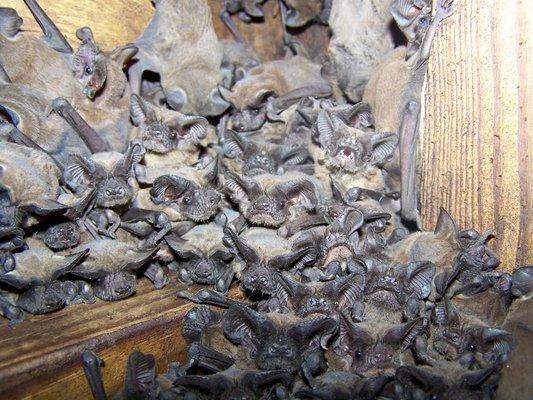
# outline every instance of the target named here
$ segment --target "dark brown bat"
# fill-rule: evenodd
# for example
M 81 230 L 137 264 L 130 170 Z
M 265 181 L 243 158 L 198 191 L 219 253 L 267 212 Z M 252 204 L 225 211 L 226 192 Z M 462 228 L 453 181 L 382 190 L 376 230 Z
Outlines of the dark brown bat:
M 493 398 L 498 379 L 498 367 L 493 367 L 475 371 L 467 371 L 457 367 L 455 364 L 448 363 L 443 366 L 435 367 L 402 366 L 396 371 L 394 390 L 394 398 L 399 400 L 416 399 L 432 399 L 453 400 L 457 399 L 472 400 L 487 400 Z
M 313 314 L 323 314 L 329 316 L 333 316 L 337 315 L 344 310 L 352 315 L 359 315 L 359 309 L 362 303 L 365 283 L 365 276 L 362 274 L 353 274 L 338 278 L 329 282 L 311 283 L 304 284 L 296 281 L 290 277 L 284 274 L 278 275 L 279 283 L 278 288 L 272 298 L 268 303 L 270 312 L 275 312 L 292 313 L 301 317 L 306 317 Z
M 9 326 L 11 327 L 21 322 L 26 318 L 26 314 L 17 304 L 18 295 L 14 293 L 2 290 L 0 290 L 0 315 L 8 319 L 9 321 Z
M 298 398 L 307 399 L 334 400 L 372 400 L 378 398 L 385 385 L 389 383 L 394 377 L 386 375 L 370 378 L 363 378 L 355 373 L 340 371 L 329 371 L 319 376 L 314 381 L 313 387 L 300 389 L 295 391 L 294 396 Z
M 415 164 L 416 150 L 418 135 L 418 126 L 421 103 L 420 97 L 426 73 L 431 44 L 441 22 L 455 11 L 456 7 L 454 0 L 438 0 L 436 12 L 432 17 L 430 1 L 396 0 L 390 6 L 391 12 L 398 25 L 407 38 L 408 43 L 407 47 L 400 47 L 392 52 L 388 58 L 375 71 L 366 88 L 363 99 L 372 107 L 376 121 L 376 129 L 398 132 L 400 142 L 401 194 L 401 215 L 404 219 L 415 222 L 420 226 L 417 203 Z M 391 80 L 391 76 L 397 77 Z
M 179 377 L 174 381 L 174 385 L 186 388 L 186 396 L 196 396 L 193 398 L 215 398 L 223 400 L 248 399 L 262 399 L 267 398 L 281 400 L 289 399 L 288 393 L 294 379 L 293 375 L 289 372 L 280 370 L 276 371 L 242 370 L 231 366 L 227 370 L 210 375 L 187 375 Z
M 312 259 L 307 248 L 294 251 L 290 248 L 290 243 L 277 235 L 275 231 L 262 228 L 253 228 L 240 236 L 233 229 L 227 225 L 224 228 L 224 244 L 237 256 L 233 263 L 233 272 L 244 288 L 252 293 L 256 292 L 266 295 L 274 295 L 278 286 L 277 273 L 282 269 L 299 268 L 298 264 L 305 264 Z M 226 287 L 229 287 L 233 275 L 227 277 Z
M 419 318 L 406 323 L 395 325 L 391 323 L 367 322 L 354 324 L 345 314 L 341 314 L 339 335 L 332 348 L 328 353 L 328 361 L 330 368 L 353 372 L 367 376 L 386 373 L 409 361 L 404 351 L 414 346 L 414 341 L 419 332 L 418 328 L 422 322 Z
M 241 133 L 228 130 L 225 134 L 224 142 L 225 156 L 233 160 L 229 166 L 233 172 L 239 173 L 249 176 L 253 176 L 263 174 L 282 174 L 287 171 L 300 171 L 306 173 L 312 173 L 314 168 L 310 161 L 310 156 L 306 148 L 302 146 L 288 149 L 283 146 L 267 142 L 255 141 Z
M 220 68 L 222 60 L 222 49 L 214 30 L 209 6 L 205 0 L 161 0 L 156 3 L 155 14 L 142 35 L 134 43 L 139 49 L 137 56 L 138 62 L 130 67 L 128 72 L 133 93 L 139 94 L 141 89 L 141 80 L 144 71 L 151 71 L 159 74 L 167 103 L 174 109 L 187 114 L 197 114 L 205 116 L 221 115 L 230 105 L 221 98 L 217 88 L 222 79 Z
M 134 166 L 141 160 L 144 155 L 144 149 L 140 143 L 133 141 L 130 144 L 126 152 L 122 156 L 118 153 L 100 153 L 92 157 L 92 160 L 76 155 L 72 157 L 71 161 L 64 170 L 63 179 L 67 186 L 76 193 L 85 193 L 89 190 L 96 189 L 96 206 L 102 208 L 118 209 L 129 205 L 133 200 L 137 189 L 135 185 L 132 185 L 132 179 Z
M 206 315 L 206 308 L 195 308 L 187 314 L 183 328 L 184 336 L 189 339 L 200 340 L 203 345 L 230 356 L 236 359 L 236 366 L 246 368 L 258 368 L 264 370 L 282 370 L 293 373 L 301 369 L 304 376 L 309 380 L 321 369 L 322 359 L 321 348 L 337 330 L 337 323 L 334 319 L 323 316 L 303 319 L 293 317 L 289 315 L 257 313 L 247 306 L 234 304 L 222 316 L 211 313 Z M 192 331 L 196 333 L 191 336 Z
M 230 194 L 231 200 L 238 204 L 240 211 L 246 219 L 255 225 L 278 228 L 287 223 L 303 216 L 312 214 L 319 202 L 318 185 L 307 175 L 294 172 L 287 173 L 281 176 L 266 174 L 255 176 L 254 178 L 242 176 L 234 173 L 228 172 L 225 185 Z

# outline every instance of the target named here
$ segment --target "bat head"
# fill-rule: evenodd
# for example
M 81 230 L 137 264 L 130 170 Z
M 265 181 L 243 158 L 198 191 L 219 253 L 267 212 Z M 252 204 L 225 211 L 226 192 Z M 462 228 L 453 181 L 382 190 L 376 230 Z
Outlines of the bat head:
M 112 301 L 123 299 L 135 294 L 136 284 L 136 279 L 135 275 L 127 271 L 119 271 L 116 272 L 105 274 L 96 281 L 93 285 L 94 292 L 97 297 L 103 300 Z
M 217 190 L 201 186 L 192 181 L 176 175 L 163 175 L 156 179 L 150 191 L 151 198 L 154 203 L 159 204 L 171 205 L 179 210 L 186 218 L 197 222 L 201 222 L 209 220 L 218 212 L 222 196 Z
M 54 225 L 47 229 L 44 234 L 43 241 L 50 249 L 55 250 L 64 250 L 75 246 L 79 243 L 80 237 L 80 233 L 76 224 L 72 222 L 65 222 Z
M 75 77 L 79 82 L 83 88 L 83 92 L 89 99 L 93 99 L 105 84 L 107 77 L 107 61 L 104 53 L 98 47 L 94 39 L 91 29 L 87 27 L 77 29 L 76 34 L 77 38 L 81 40 L 81 44 L 73 56 L 72 69 Z
M 199 145 L 201 140 L 205 138 L 207 134 L 208 122 L 205 118 L 198 116 L 191 116 L 182 114 L 176 111 L 168 110 L 161 111 L 135 94 L 132 94 L 130 102 L 130 115 L 132 120 L 135 125 L 140 127 L 143 145 L 149 151 L 162 154 L 167 153 L 177 148 L 185 148 Z

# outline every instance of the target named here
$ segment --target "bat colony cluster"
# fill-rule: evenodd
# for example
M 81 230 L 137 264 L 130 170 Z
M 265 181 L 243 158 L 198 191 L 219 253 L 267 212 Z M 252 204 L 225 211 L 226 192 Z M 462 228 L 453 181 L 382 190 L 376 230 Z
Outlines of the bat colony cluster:
M 202 304 L 190 310 L 183 319 L 182 332 L 189 345 L 186 365 L 171 364 L 167 374 L 157 376 L 154 357 L 137 352 L 130 355 L 123 390 L 117 396 L 126 399 L 492 399 L 501 369 L 516 344 L 511 334 L 502 328 L 509 305 L 530 295 L 533 269 L 524 266 L 512 275 L 495 270 L 500 260 L 487 245 L 492 233 L 459 229 L 444 209 L 433 232 L 419 230 L 414 162 L 422 86 L 431 44 L 440 22 L 455 10 L 454 0 L 438 0 L 433 14 L 429 0 L 279 0 L 287 55 L 280 60 L 263 60 L 245 43 L 232 18 L 260 23 L 265 0 L 225 0 L 221 17 L 237 40 L 218 40 L 213 27 L 211 12 L 205 0 L 155 0 L 155 15 L 138 41 L 104 53 L 88 27 L 78 29 L 79 48 L 73 49 L 35 0 L 24 0 L 45 34 L 38 38 L 22 31 L 22 18 L 12 8 L 0 8 L 0 302 L 2 314 L 14 324 L 30 314 L 50 313 L 71 304 L 123 299 L 134 294 L 138 276 L 145 275 L 158 290 L 176 279 L 183 285 L 207 285 L 196 294 L 181 290 L 177 296 Z M 315 23 L 328 24 L 331 34 L 328 51 L 314 60 L 289 32 Z M 89 350 L 83 354 L 83 365 L 95 399 L 105 399 L 99 358 Z M 239 282 L 246 299 L 241 301 L 225 297 L 233 282 Z M 394 48 L 391 18 L 405 37 L 405 45 Z

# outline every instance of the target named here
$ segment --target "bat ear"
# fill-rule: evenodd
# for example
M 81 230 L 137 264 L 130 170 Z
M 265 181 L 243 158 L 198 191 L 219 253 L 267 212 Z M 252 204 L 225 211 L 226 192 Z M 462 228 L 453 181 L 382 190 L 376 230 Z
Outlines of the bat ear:
M 228 172 L 226 181 L 225 186 L 230 193 L 230 196 L 233 201 L 239 203 L 245 201 L 249 201 L 250 198 L 255 198 L 261 195 L 262 191 L 258 183 L 253 180 L 248 178 L 232 172 Z
M 155 113 L 153 106 L 143 100 L 140 96 L 136 94 L 132 94 L 130 98 L 130 114 L 132 121 L 135 126 L 152 122 L 154 122 L 156 118 Z
M 416 294 L 417 298 L 421 300 L 426 298 L 431 294 L 433 279 L 435 275 L 436 269 L 435 265 L 431 262 L 422 262 L 411 262 L 405 267 L 408 290 L 412 293 Z
M 287 270 L 293 268 L 296 264 L 301 263 L 305 264 L 316 257 L 316 254 L 314 254 L 314 249 L 308 248 L 302 248 L 302 249 L 294 251 L 288 254 L 277 256 L 271 259 L 267 262 L 268 266 L 274 269 L 283 269 Z
M 154 355 L 149 354 L 147 355 L 135 350 L 128 358 L 126 370 L 126 374 L 124 384 L 124 398 L 130 398 L 137 397 L 141 393 L 147 396 L 155 390 L 156 378 L 156 367 Z
M 372 156 L 371 160 L 373 164 L 378 165 L 382 165 L 389 161 L 393 156 L 395 150 L 398 144 L 398 136 L 394 133 L 377 133 L 373 135 L 371 139 L 372 151 Z
M 113 174 L 116 176 L 120 176 L 126 179 L 130 177 L 134 165 L 139 163 L 143 159 L 145 152 L 145 150 L 140 141 L 136 140 L 132 140 L 129 144 L 128 148 L 120 160 L 118 161 L 113 170 Z
M 246 243 L 233 229 L 228 226 L 226 220 L 226 224 L 223 228 L 223 234 L 224 232 L 223 241 L 224 245 L 229 248 L 234 252 L 244 259 L 247 263 L 254 264 L 261 262 L 259 256 L 255 250 Z
M 353 304 L 362 298 L 365 286 L 365 275 L 359 273 L 355 273 L 346 276 L 338 278 L 325 284 L 326 286 L 326 290 L 334 296 L 339 296 L 339 304 L 342 305 Z
M 342 349 L 348 349 L 352 348 L 355 343 L 361 343 L 364 345 L 370 345 L 375 342 L 375 340 L 369 331 L 365 329 L 359 325 L 352 322 L 346 312 L 340 312 L 340 318 L 338 344 Z
M 368 103 L 360 102 L 348 108 L 348 110 L 344 113 L 346 121 L 352 126 L 358 129 L 368 128 L 374 125 L 375 123 L 374 117 L 371 111 L 371 107 Z
M 242 155 L 250 143 L 248 138 L 243 135 L 232 130 L 226 130 L 224 137 L 224 142 L 223 147 L 224 153 L 227 157 L 232 158 L 238 157 Z
M 298 179 L 296 180 L 292 180 L 288 182 L 276 185 L 271 191 L 271 195 L 280 201 L 289 202 L 295 204 L 300 204 L 309 209 L 312 209 L 318 206 L 318 198 L 315 185 L 310 180 L 304 179 Z
M 157 247 L 153 249 L 148 251 L 138 251 L 134 252 L 137 254 L 137 259 L 128 263 L 125 268 L 125 270 L 134 271 L 140 268 L 145 265 L 152 259 L 153 259 L 159 250 L 159 248 Z
M 223 328 L 226 336 L 234 343 L 245 346 L 252 350 L 252 357 L 254 357 L 261 337 L 267 336 L 275 331 L 275 329 L 271 321 L 260 313 L 254 311 L 248 307 L 240 305 L 231 305 L 225 315 Z
M 151 189 L 150 190 L 150 196 L 152 201 L 156 204 L 166 204 L 177 201 L 186 193 L 197 188 L 197 185 L 191 181 L 179 176 L 173 175 L 162 175 L 155 180 Z
M 63 173 L 63 180 L 71 189 L 75 190 L 80 186 L 85 186 L 92 182 L 103 172 L 100 166 L 95 165 L 92 160 L 86 158 L 77 154 L 71 156 L 68 164 Z
M 92 47 L 96 50 L 98 50 L 92 31 L 89 27 L 81 27 L 83 28 L 78 28 L 76 31 L 76 37 L 80 40 L 82 45 L 88 45 Z
M 207 134 L 207 130 L 209 126 L 207 119 L 203 117 L 194 115 L 182 115 L 179 119 L 179 123 L 183 132 L 185 139 L 197 144 L 202 140 L 206 138 Z
M 283 286 L 289 295 L 290 298 L 295 298 L 304 291 L 305 293 L 306 285 L 302 284 L 283 274 L 277 274 L 276 276 L 281 285 Z
M 327 147 L 331 144 L 334 135 L 336 131 L 339 127 L 339 120 L 336 119 L 334 120 L 329 112 L 325 110 L 321 110 L 318 114 L 316 121 L 316 127 L 318 135 L 318 139 L 323 148 Z
M 441 207 L 436 225 L 434 232 L 437 235 L 445 237 L 454 237 L 458 234 L 458 230 L 456 225 L 453 219 L 450 215 L 445 209 Z
M 417 386 L 425 388 L 439 388 L 445 386 L 443 378 L 438 375 L 432 373 L 425 368 L 418 367 L 414 366 L 402 366 L 397 369 L 395 379 L 400 383 L 409 386 Z
M 14 37 L 18 33 L 23 22 L 22 18 L 18 14 L 13 8 L 4 7 L 0 9 L 0 32 L 4 35 L 8 37 Z
M 383 390 L 386 384 L 387 384 L 393 380 L 393 376 L 387 375 L 382 375 L 375 377 L 366 379 L 364 383 L 359 392 L 360 398 L 365 399 L 376 399 L 380 394 Z
M 350 210 L 346 216 L 344 222 L 344 228 L 346 232 L 349 236 L 356 232 L 360 228 L 361 228 L 365 220 L 364 216 L 362 212 L 358 210 Z
M 118 64 L 123 69 L 139 51 L 138 47 L 132 44 L 128 44 L 126 45 L 118 46 L 110 53 L 109 58 Z
M 321 346 L 325 348 L 328 341 L 337 330 L 338 326 L 338 322 L 332 318 L 324 316 L 312 317 L 303 321 L 288 331 L 289 336 L 296 338 L 299 343 L 308 343 L 315 338 L 319 339 Z
M 408 347 L 412 339 L 413 333 L 416 333 L 416 330 L 422 322 L 420 318 L 418 318 L 411 321 L 402 324 L 396 325 L 388 329 L 383 338 L 383 342 L 393 345 L 402 345 L 402 347 Z

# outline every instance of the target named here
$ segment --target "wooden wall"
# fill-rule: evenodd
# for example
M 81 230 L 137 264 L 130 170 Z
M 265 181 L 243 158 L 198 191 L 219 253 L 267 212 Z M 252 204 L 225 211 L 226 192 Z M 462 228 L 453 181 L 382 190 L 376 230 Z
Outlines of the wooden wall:
M 495 227 L 494 247 L 501 256 L 504 269 L 513 270 L 515 266 L 533 262 L 533 11 L 532 2 L 527 0 L 460 0 L 458 12 L 447 20 L 436 38 L 430 62 L 426 92 L 425 115 L 422 143 L 419 147 L 422 214 L 425 227 L 434 227 L 440 205 L 449 210 L 462 227 L 474 227 L 480 231 Z

